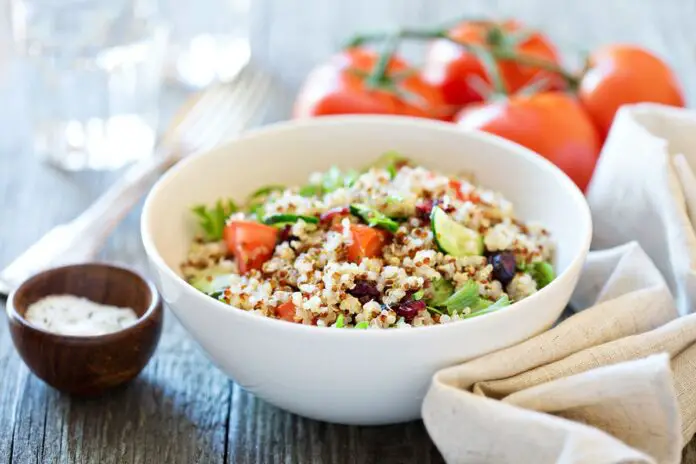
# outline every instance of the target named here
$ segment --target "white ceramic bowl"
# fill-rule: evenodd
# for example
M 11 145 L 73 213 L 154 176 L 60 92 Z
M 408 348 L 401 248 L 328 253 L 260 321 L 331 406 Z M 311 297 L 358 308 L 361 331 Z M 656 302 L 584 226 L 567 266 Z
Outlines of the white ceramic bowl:
M 283 123 L 263 128 L 216 149 L 181 162 L 159 181 L 146 200 L 142 217 L 142 236 L 157 286 L 175 315 L 217 366 L 242 387 L 273 404 L 303 416 L 333 422 L 365 425 L 394 423 L 419 418 L 421 402 L 434 372 L 439 369 L 519 342 L 550 327 L 566 306 L 589 248 L 591 233 L 590 212 L 582 194 L 560 170 L 538 155 L 518 145 L 484 133 L 465 132 L 452 124 L 404 118 L 372 116 L 341 116 Z M 211 203 L 222 196 L 241 200 L 262 184 L 298 185 L 312 172 L 336 165 L 342 168 L 366 166 L 386 150 L 396 150 L 429 167 L 450 173 L 473 170 L 481 184 L 499 191 L 515 204 L 518 216 L 546 224 L 557 243 L 557 279 L 538 293 L 501 311 L 455 323 L 413 329 L 343 330 L 306 326 L 257 316 L 219 302 L 190 287 L 180 276 L 179 269 L 196 229 L 190 210 L 192 204 Z

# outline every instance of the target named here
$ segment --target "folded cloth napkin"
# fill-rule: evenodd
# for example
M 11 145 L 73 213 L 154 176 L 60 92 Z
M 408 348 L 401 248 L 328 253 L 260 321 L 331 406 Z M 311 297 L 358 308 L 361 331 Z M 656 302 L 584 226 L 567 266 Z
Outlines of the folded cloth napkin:
M 571 302 L 577 313 L 548 331 L 519 344 L 437 372 L 422 406 L 423 421 L 436 445 L 449 463 L 592 463 L 679 463 L 682 448 L 696 433 L 696 314 L 691 314 L 696 296 L 696 236 L 693 225 L 696 217 L 696 176 L 696 113 L 647 103 L 624 107 L 617 116 L 601 156 L 588 196 L 594 224 L 593 251 L 589 256 Z

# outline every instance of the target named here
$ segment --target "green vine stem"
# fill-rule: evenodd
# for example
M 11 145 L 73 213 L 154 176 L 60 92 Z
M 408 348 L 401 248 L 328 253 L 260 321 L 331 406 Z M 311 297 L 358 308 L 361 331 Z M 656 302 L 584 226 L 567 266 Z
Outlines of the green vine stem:
M 476 55 L 483 65 L 491 81 L 493 88 L 493 95 L 503 96 L 508 95 L 508 90 L 499 68 L 499 66 L 496 58 L 489 48 L 467 44 L 467 50 Z
M 392 83 L 387 74 L 389 65 L 399 46 L 401 39 L 401 31 L 397 31 L 386 36 L 384 47 L 380 54 L 379 58 L 372 72 L 366 77 L 365 84 L 368 88 L 375 89 L 389 87 Z
M 381 54 L 373 72 L 368 77 L 366 83 L 369 88 L 385 87 L 388 83 L 386 78 L 388 64 L 395 53 L 402 39 L 421 40 L 429 40 L 437 38 L 444 38 L 450 40 L 445 30 L 439 29 L 430 31 L 409 29 L 401 29 L 392 33 L 378 33 L 359 35 L 347 42 L 345 47 L 350 48 L 381 41 L 386 41 L 385 47 Z M 492 82 L 494 93 L 507 96 L 507 89 L 494 55 L 488 48 L 472 44 L 460 44 L 480 59 L 488 73 Z
M 579 85 L 580 81 L 580 77 L 567 71 L 555 63 L 544 59 L 540 59 L 533 56 L 511 52 L 506 50 L 496 50 L 492 50 L 493 55 L 498 59 L 512 61 L 522 65 L 545 70 L 557 74 L 564 79 L 571 89 L 576 89 Z
M 400 39 L 423 40 L 445 39 L 457 45 L 474 54 L 481 59 L 490 75 L 491 80 L 496 91 L 501 92 L 505 91 L 504 85 L 497 66 L 491 66 L 491 63 L 486 64 L 485 56 L 492 57 L 494 62 L 500 60 L 511 61 L 523 65 L 542 69 L 557 74 L 564 79 L 571 89 L 577 89 L 580 81 L 580 77 L 567 71 L 562 67 L 553 62 L 528 55 L 517 53 L 504 47 L 484 47 L 474 44 L 459 42 L 449 36 L 447 30 L 439 29 L 431 30 L 401 29 L 398 35 Z M 344 47 L 354 47 L 386 40 L 394 34 L 377 33 L 358 34 L 346 43 Z
M 405 38 L 419 40 L 426 40 L 438 38 L 444 38 L 445 33 L 440 29 L 428 31 L 429 30 L 401 29 L 394 33 L 395 32 L 389 33 L 379 32 L 360 34 L 356 35 L 344 44 L 344 48 L 349 48 L 361 46 L 369 43 L 380 42 L 385 40 L 392 36 L 396 35 L 400 38 Z

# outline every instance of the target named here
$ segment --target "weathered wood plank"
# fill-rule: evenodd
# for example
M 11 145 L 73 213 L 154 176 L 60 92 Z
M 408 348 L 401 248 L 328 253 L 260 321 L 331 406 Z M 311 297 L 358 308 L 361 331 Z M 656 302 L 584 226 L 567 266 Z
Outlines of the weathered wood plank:
M 16 415 L 17 401 L 17 372 L 21 367 L 10 341 L 7 327 L 3 320 L 0 330 L 0 464 L 9 464 L 13 451 L 12 447 L 13 427 Z M 4 311 L 4 304 L 0 301 L 0 311 Z
M 26 373 L 26 367 L 22 366 L 18 371 L 19 384 L 17 390 L 18 394 L 17 403 L 17 412 L 12 440 L 12 462 L 31 463 L 39 464 L 43 462 L 43 450 L 47 408 L 48 404 L 44 397 L 45 386 L 35 377 Z
M 228 463 L 251 464 L 273 463 L 300 464 L 308 462 L 320 464 L 376 464 L 405 463 L 409 462 L 426 464 L 444 462 L 420 422 L 383 427 L 350 427 L 314 421 L 288 413 L 255 398 L 234 385 L 228 437 Z

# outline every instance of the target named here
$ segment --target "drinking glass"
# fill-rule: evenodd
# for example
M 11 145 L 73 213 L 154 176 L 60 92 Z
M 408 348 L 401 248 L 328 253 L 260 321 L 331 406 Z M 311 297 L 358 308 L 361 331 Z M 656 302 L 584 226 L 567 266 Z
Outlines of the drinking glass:
M 162 0 L 162 12 L 171 26 L 171 31 L 166 68 L 167 78 L 192 89 L 201 88 L 217 81 L 225 81 L 231 79 L 248 61 L 250 57 L 249 35 L 250 31 L 250 0 L 198 0 L 194 1 L 172 0 Z
M 14 41 L 26 71 L 27 102 L 31 107 L 35 151 L 51 163 L 68 170 L 103 170 L 114 169 L 150 155 L 153 149 L 158 120 L 159 92 L 168 28 L 160 21 L 154 0 L 12 0 L 12 21 Z

